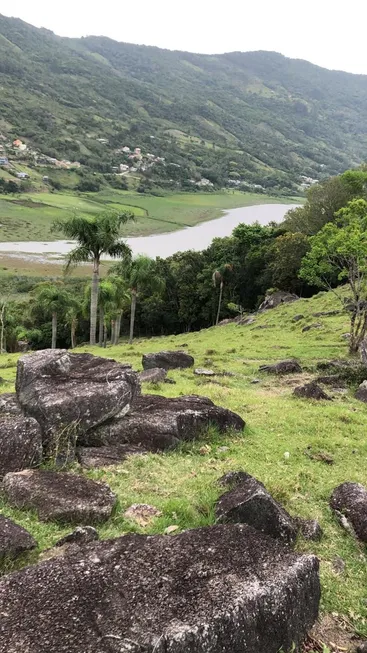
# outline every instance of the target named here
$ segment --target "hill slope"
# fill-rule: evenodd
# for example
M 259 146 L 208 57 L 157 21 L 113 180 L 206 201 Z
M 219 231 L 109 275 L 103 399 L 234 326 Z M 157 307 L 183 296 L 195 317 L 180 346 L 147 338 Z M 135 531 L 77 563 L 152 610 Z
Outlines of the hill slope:
M 315 553 L 320 559 L 323 591 L 321 611 L 347 617 L 363 635 L 367 636 L 365 591 L 367 570 L 362 549 L 339 525 L 329 509 L 328 502 L 332 489 L 346 480 L 366 482 L 367 441 L 365 436 L 367 420 L 365 406 L 354 399 L 351 390 L 343 392 L 324 387 L 334 400 L 317 402 L 292 397 L 293 388 L 314 376 L 317 360 L 347 357 L 347 343 L 341 336 L 348 328 L 348 317 L 344 315 L 314 317 L 314 313 L 341 308 L 333 294 L 321 293 L 311 299 L 283 305 L 256 318 L 256 324 L 241 326 L 233 324 L 184 335 L 136 341 L 133 347 L 94 348 L 93 353 L 132 363 L 135 370 L 141 368 L 141 355 L 146 352 L 180 348 L 185 341 L 188 350 L 195 358 L 195 365 L 235 373 L 230 377 L 217 377 L 213 380 L 194 376 L 192 369 L 170 371 L 169 376 L 175 379 L 176 385 L 163 384 L 145 387 L 143 391 L 173 396 L 184 394 L 200 394 L 239 413 L 247 422 L 245 433 L 218 437 L 213 431 L 200 442 L 188 443 L 180 450 L 169 453 L 130 458 L 120 466 L 85 472 L 91 478 L 106 481 L 119 496 L 119 506 L 113 518 L 99 529 L 102 538 L 113 537 L 128 532 L 162 533 L 169 525 L 177 525 L 179 530 L 214 523 L 214 503 L 220 491 L 214 482 L 226 471 L 242 468 L 260 479 L 291 514 L 319 520 L 325 534 L 320 543 L 299 541 L 296 549 Z M 12 509 L 2 499 L 0 506 L 2 514 L 12 517 L 31 531 L 43 550 L 69 531 L 57 524 L 40 524 L 34 515 Z M 298 358 L 303 368 L 302 374 L 279 378 L 258 373 L 259 364 L 294 356 Z M 163 515 L 145 528 L 140 528 L 124 518 L 123 511 L 134 503 L 147 503 L 158 507 Z M 17 355 L 0 357 L 0 374 L 7 380 L 0 392 L 13 391 Z M 308 456 L 323 451 L 334 457 L 333 466 Z M 345 572 L 336 571 L 333 565 L 337 556 L 345 562 Z M 303 333 L 302 327 L 320 321 L 323 327 Z M 301 312 L 305 318 L 295 324 L 291 318 Z
M 116 42 L 104 37 L 73 39 L 61 38 L 46 30 L 33 27 L 20 20 L 0 16 L 0 61 L 1 109 L 0 129 L 13 136 L 24 137 L 47 154 L 67 157 L 91 164 L 108 160 L 108 147 L 97 142 L 97 138 L 108 138 L 114 147 L 123 145 L 144 146 L 193 171 L 210 171 L 221 180 L 231 178 L 260 183 L 268 178 L 268 185 L 299 179 L 300 175 L 320 176 L 339 172 L 362 161 L 367 153 L 367 77 L 325 70 L 304 61 L 288 59 L 277 53 L 260 52 L 201 55 Z

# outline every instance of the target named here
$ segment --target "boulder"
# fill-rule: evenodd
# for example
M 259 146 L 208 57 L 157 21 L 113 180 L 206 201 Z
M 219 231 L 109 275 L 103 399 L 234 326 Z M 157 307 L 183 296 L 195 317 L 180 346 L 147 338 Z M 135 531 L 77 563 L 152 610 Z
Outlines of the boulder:
M 259 366 L 259 371 L 264 372 L 271 374 L 283 375 L 287 374 L 300 373 L 302 372 L 302 368 L 297 361 L 293 359 L 284 360 L 274 364 L 265 365 Z
M 26 470 L 22 472 L 7 474 L 3 481 L 3 490 L 8 503 L 13 507 L 20 509 L 30 509 L 36 511 L 41 521 L 54 521 L 86 524 L 90 522 L 104 522 L 110 517 L 116 502 L 116 496 L 106 484 L 93 481 L 80 475 L 62 472 Z
M 330 396 L 326 394 L 322 388 L 314 382 L 310 382 L 301 386 L 296 387 L 293 392 L 294 396 L 299 398 L 303 398 L 319 400 L 331 400 Z
M 300 532 L 304 539 L 314 541 L 320 541 L 322 538 L 323 532 L 320 525 L 317 520 L 309 520 L 298 517 L 293 519 L 294 520 Z
M 334 489 L 330 501 L 330 505 L 332 509 L 336 514 L 340 521 L 343 527 L 352 532 L 363 542 L 367 543 L 367 488 L 360 483 L 346 482 Z
M 212 370 L 207 369 L 203 368 L 197 368 L 194 370 L 194 374 L 198 376 L 203 376 L 208 377 L 215 376 L 215 372 Z
M 130 456 L 135 455 L 141 455 L 147 452 L 140 447 L 129 445 L 118 445 L 116 446 L 86 447 L 79 447 L 76 452 L 77 459 L 81 466 L 87 469 L 100 468 L 120 464 Z
M 14 558 L 38 546 L 35 540 L 28 531 L 16 523 L 0 514 L 0 558 L 9 557 Z M 0 648 L 1 646 L 1 633 L 0 635 Z
M 126 412 L 139 389 L 137 374 L 131 371 L 130 366 L 119 364 L 112 360 L 85 353 L 73 354 L 63 350 L 45 350 L 22 356 L 18 362 L 16 385 L 16 390 L 19 402 L 25 414 L 35 418 L 41 426 L 44 442 L 51 451 L 67 449 L 70 443 L 73 445 L 78 434 L 95 426 L 116 415 L 121 415 Z
M 221 487 L 227 487 L 231 489 L 252 478 L 249 474 L 241 470 L 236 471 L 230 471 L 226 473 L 218 479 L 217 484 Z
M 208 398 L 196 396 L 184 396 L 176 398 L 168 398 L 157 395 L 143 395 L 136 399 L 130 412 L 124 418 L 116 418 L 90 431 L 83 436 L 81 444 L 88 446 L 114 446 L 123 444 L 138 445 L 149 451 L 158 451 L 176 447 L 180 442 L 196 439 L 211 425 L 216 426 L 221 433 L 232 430 L 242 431 L 245 425 L 243 419 L 238 415 L 224 408 L 218 407 Z
M 22 411 L 18 401 L 15 393 L 5 393 L 0 395 L 0 415 L 5 414 L 11 415 L 15 415 L 19 416 L 22 415 Z
M 293 645 L 298 646 L 317 618 L 320 598 L 319 565 L 316 556 L 296 554 L 273 540 L 244 525 L 219 526 L 191 530 L 169 537 L 163 535 L 149 536 L 130 534 L 120 538 L 91 544 L 73 555 L 52 559 L 8 575 L 0 581 L 0 610 L 1 616 L 0 653 L 150 653 L 276 653 L 280 650 L 290 651 Z
M 320 323 L 314 323 L 316 324 L 307 325 L 302 328 L 302 333 L 307 332 L 313 329 L 318 329 L 323 327 L 324 326 Z
M 250 325 L 256 322 L 256 320 L 254 316 L 252 315 L 244 317 L 237 321 L 237 325 L 241 326 Z
M 245 523 L 270 536 L 279 539 L 288 544 L 292 544 L 295 540 L 297 535 L 297 527 L 293 519 L 287 512 L 271 495 L 260 481 L 246 473 L 246 479 L 242 475 L 234 478 L 234 487 L 220 497 L 216 504 L 215 513 L 218 522 L 227 523 Z
M 296 295 L 288 292 L 282 291 L 276 291 L 268 295 L 266 295 L 265 299 L 259 307 L 259 311 L 269 310 L 275 308 L 281 304 L 293 302 L 300 298 Z
M 356 391 L 355 396 L 355 398 L 365 403 L 367 403 L 367 382 L 366 380 L 361 383 Z
M 37 421 L 32 418 L 14 415 L 0 416 L 0 479 L 9 472 L 15 472 L 23 470 L 30 467 L 38 467 L 42 460 L 42 445 L 41 430 Z
M 139 381 L 142 383 L 155 383 L 164 382 L 167 376 L 167 371 L 163 368 L 155 367 L 157 368 L 146 369 L 139 373 Z
M 99 540 L 99 535 L 96 529 L 91 526 L 84 526 L 82 527 L 78 527 L 72 532 L 68 534 L 56 542 L 54 546 L 57 547 L 62 547 L 67 544 L 71 544 L 84 545 Z
M 295 315 L 292 319 L 293 322 L 297 322 L 302 320 L 306 317 L 302 314 L 299 314 Z
M 178 350 L 173 351 L 163 351 L 155 353 L 144 354 L 142 358 L 142 363 L 144 370 L 155 368 L 162 368 L 166 370 L 180 368 L 188 368 L 194 366 L 194 358 L 185 352 Z

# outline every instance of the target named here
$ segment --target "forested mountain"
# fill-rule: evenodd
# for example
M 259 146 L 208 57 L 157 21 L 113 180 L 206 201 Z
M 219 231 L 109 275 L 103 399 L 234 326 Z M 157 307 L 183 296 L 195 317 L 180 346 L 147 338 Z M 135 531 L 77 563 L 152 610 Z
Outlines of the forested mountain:
M 201 55 L 117 42 L 104 37 L 62 38 L 45 29 L 38 29 L 19 20 L 0 16 L 0 131 L 11 137 L 24 139 L 49 156 L 66 157 L 104 172 L 115 163 L 113 150 L 124 145 L 146 148 L 182 169 L 174 174 L 171 168 L 168 176 L 188 178 L 198 172 L 218 184 L 231 180 L 242 180 L 270 187 L 295 189 L 302 175 L 317 178 L 336 173 L 367 159 L 367 76 L 326 70 L 301 60 L 293 60 L 276 53 L 266 52 L 231 53 L 219 55 Z M 97 138 L 109 139 L 108 145 L 98 142 Z

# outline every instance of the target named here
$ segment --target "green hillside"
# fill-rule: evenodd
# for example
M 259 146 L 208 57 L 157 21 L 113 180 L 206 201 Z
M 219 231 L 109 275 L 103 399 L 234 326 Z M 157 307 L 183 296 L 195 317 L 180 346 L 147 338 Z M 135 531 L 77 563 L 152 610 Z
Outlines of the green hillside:
M 194 376 L 192 369 L 169 372 L 177 385 L 162 384 L 146 387 L 145 391 L 171 396 L 183 394 L 201 394 L 239 413 L 248 424 L 243 435 L 218 436 L 214 431 L 200 442 L 186 444 L 181 450 L 170 453 L 131 458 L 119 466 L 86 472 L 89 477 L 106 481 L 119 496 L 119 504 L 113 519 L 99 529 L 102 538 L 113 537 L 128 532 L 162 533 L 168 526 L 177 525 L 179 530 L 214 523 L 213 507 L 219 491 L 214 482 L 225 471 L 242 468 L 259 478 L 291 514 L 319 520 L 325 534 L 320 543 L 298 540 L 297 549 L 317 554 L 321 561 L 322 595 L 321 613 L 332 614 L 367 637 L 367 608 L 365 600 L 366 562 L 362 546 L 340 527 L 329 509 L 328 502 L 332 490 L 345 479 L 366 484 L 367 418 L 364 405 L 353 398 L 353 387 L 342 391 L 324 387 L 334 401 L 313 401 L 292 397 L 293 388 L 315 377 L 317 361 L 347 357 L 347 342 L 341 337 L 348 329 L 348 315 L 314 317 L 314 313 L 340 308 L 333 294 L 321 293 L 312 299 L 302 299 L 256 317 L 256 322 L 247 326 L 228 325 L 190 334 L 136 341 L 134 346 L 123 345 L 105 350 L 96 348 L 92 352 L 132 363 L 134 369 L 141 369 L 141 353 L 183 347 L 195 357 L 195 365 L 235 373 L 230 377 L 215 377 L 213 381 Z M 14 510 L 2 502 L 1 511 L 29 529 L 38 541 L 41 549 L 50 546 L 69 529 L 57 525 L 39 523 L 33 513 Z M 158 507 L 164 514 L 146 528 L 140 528 L 122 517 L 124 510 L 134 503 L 147 503 Z M 259 373 L 258 365 L 295 356 L 301 364 L 304 373 L 285 377 L 274 377 Z M 0 374 L 5 380 L 0 392 L 13 391 L 17 355 L 0 356 Z M 334 464 L 328 465 L 316 458 L 321 451 L 334 458 Z M 345 562 L 345 571 L 339 572 L 334 563 L 338 557 Z M 302 332 L 302 327 L 321 322 L 321 328 Z M 305 317 L 296 323 L 291 320 L 298 313 Z
M 259 52 L 200 55 L 121 43 L 102 37 L 75 39 L 60 38 L 47 30 L 34 28 L 20 20 L 0 16 L 0 129 L 7 137 L 24 139 L 46 155 L 76 160 L 96 171 L 106 173 L 119 162 L 114 150 L 126 144 L 165 158 L 165 164 L 146 177 L 157 177 L 163 185 L 182 183 L 202 175 L 218 185 L 241 182 L 271 188 L 295 190 L 302 175 L 317 178 L 337 173 L 364 160 L 367 152 L 367 77 L 326 70 L 301 60 L 293 60 L 276 53 Z M 108 143 L 99 143 L 98 138 L 108 139 Z

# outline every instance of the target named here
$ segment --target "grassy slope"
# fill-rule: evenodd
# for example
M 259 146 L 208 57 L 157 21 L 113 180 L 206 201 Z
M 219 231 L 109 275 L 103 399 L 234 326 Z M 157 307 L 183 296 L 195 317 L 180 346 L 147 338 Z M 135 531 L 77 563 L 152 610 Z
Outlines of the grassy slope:
M 241 414 L 248 423 L 244 434 L 224 437 L 211 433 L 200 442 L 185 445 L 181 451 L 132 459 L 115 468 L 87 472 L 89 477 L 108 482 L 120 499 L 114 518 L 99 529 L 103 539 L 131 531 L 161 534 L 168 525 L 177 524 L 181 529 L 214 523 L 214 501 L 219 493 L 214 481 L 225 471 L 242 468 L 259 478 L 291 514 L 320 520 L 325 535 L 321 543 L 298 541 L 297 550 L 316 553 L 321 560 L 322 610 L 347 615 L 361 632 L 367 635 L 365 591 L 367 576 L 365 550 L 340 528 L 330 512 L 328 500 L 334 487 L 345 480 L 367 482 L 366 464 L 367 452 L 366 428 L 367 418 L 365 405 L 355 400 L 351 393 L 334 393 L 334 402 L 316 402 L 294 399 L 291 388 L 309 377 L 317 360 L 347 356 L 347 346 L 341 335 L 349 329 L 345 316 L 314 318 L 311 313 L 336 308 L 333 296 L 320 293 L 317 297 L 279 308 L 259 317 L 254 325 L 241 327 L 230 325 L 191 334 L 137 341 L 134 346 L 123 345 L 105 350 L 95 348 L 93 352 L 131 363 L 135 369 L 140 369 L 142 353 L 188 345 L 187 350 L 195 356 L 196 365 L 236 372 L 236 377 L 218 378 L 218 386 L 194 376 L 192 370 L 170 372 L 178 385 L 163 385 L 144 390 L 169 396 L 194 393 L 208 396 L 216 402 Z M 1 512 L 14 518 L 30 530 L 42 548 L 49 546 L 70 529 L 48 524 L 39 524 L 32 514 L 14 510 L 1 502 Z M 259 364 L 292 356 L 298 357 L 305 370 L 303 375 L 283 379 L 259 375 Z M 151 503 L 164 513 L 145 531 L 124 520 L 123 511 L 133 503 Z M 9 381 L 0 388 L 5 392 L 13 389 L 17 356 L 2 356 L 0 362 L 0 374 Z M 304 453 L 307 446 L 330 453 L 336 459 L 333 466 L 310 460 Z M 343 574 L 337 576 L 332 567 L 334 556 L 341 556 L 347 565 Z M 302 333 L 303 325 L 321 321 L 324 328 Z M 301 312 L 306 316 L 301 322 L 293 323 L 291 317 Z M 257 385 L 250 382 L 255 378 L 261 379 Z M 283 457 L 286 451 L 290 453 L 289 461 Z M 200 452 L 204 443 L 209 446 Z M 261 324 L 269 328 L 258 329 Z
M 146 235 L 171 231 L 196 224 L 202 221 L 219 217 L 224 209 L 267 203 L 283 203 L 294 202 L 294 199 L 273 198 L 271 196 L 239 192 L 170 194 L 163 197 L 144 196 L 140 194 L 109 189 L 94 194 L 90 193 L 81 196 L 65 193 L 33 193 L 12 197 L 0 195 L 0 241 L 25 241 L 58 240 L 61 234 L 51 233 L 51 225 L 55 219 L 63 219 L 75 210 L 85 215 L 92 215 L 109 208 L 119 210 L 132 210 L 138 219 L 126 227 L 123 232 L 125 236 Z

